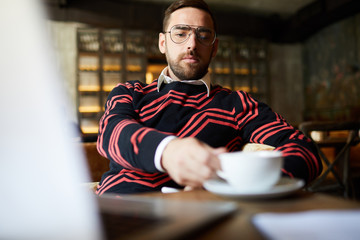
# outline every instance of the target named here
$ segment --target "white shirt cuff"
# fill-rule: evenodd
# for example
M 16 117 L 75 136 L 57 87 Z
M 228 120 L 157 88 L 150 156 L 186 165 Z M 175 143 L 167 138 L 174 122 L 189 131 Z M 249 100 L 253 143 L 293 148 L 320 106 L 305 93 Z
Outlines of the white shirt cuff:
M 156 150 L 154 160 L 155 166 L 157 169 L 158 170 L 162 172 L 167 172 L 162 168 L 161 161 L 162 154 L 165 148 L 169 142 L 175 138 L 177 137 L 173 136 L 168 136 L 161 141 Z

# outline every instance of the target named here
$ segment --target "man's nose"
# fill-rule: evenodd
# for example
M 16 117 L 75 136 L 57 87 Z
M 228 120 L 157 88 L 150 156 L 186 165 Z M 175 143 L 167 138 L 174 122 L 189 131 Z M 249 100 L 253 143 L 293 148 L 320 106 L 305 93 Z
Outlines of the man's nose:
M 191 31 L 193 32 L 191 32 L 189 37 L 187 41 L 187 48 L 192 50 L 196 49 L 196 45 L 198 44 L 196 34 L 194 30 Z

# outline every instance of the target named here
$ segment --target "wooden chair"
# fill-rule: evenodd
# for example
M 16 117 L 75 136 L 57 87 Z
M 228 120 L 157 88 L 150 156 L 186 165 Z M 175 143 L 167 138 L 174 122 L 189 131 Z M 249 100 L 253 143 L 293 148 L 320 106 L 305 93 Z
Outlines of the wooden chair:
M 96 148 L 96 142 L 80 142 L 82 149 L 83 147 L 84 154 L 86 158 L 89 170 L 91 180 L 92 181 L 88 183 L 84 183 L 85 186 L 95 191 L 97 187 L 98 183 L 101 179 L 101 177 L 105 172 L 109 170 L 109 160 L 106 158 L 101 156 L 98 152 Z
M 360 142 L 359 137 L 360 121 L 354 121 L 350 122 L 305 122 L 300 124 L 299 128 L 305 135 L 313 140 L 316 146 L 320 156 L 325 164 L 324 165 L 324 170 L 321 176 L 308 186 L 306 190 L 315 191 L 340 190 L 345 198 L 349 198 L 355 190 L 352 187 L 351 178 L 350 174 L 351 170 L 349 166 L 350 158 L 350 151 L 351 147 L 356 145 Z M 328 147 L 335 148 L 335 156 L 334 161 L 330 161 L 322 149 Z M 325 181 L 331 171 L 335 179 L 335 184 L 326 184 Z M 318 139 L 314 139 L 314 134 L 311 132 L 317 132 L 321 133 L 321 137 Z M 337 135 L 333 133 L 339 133 Z

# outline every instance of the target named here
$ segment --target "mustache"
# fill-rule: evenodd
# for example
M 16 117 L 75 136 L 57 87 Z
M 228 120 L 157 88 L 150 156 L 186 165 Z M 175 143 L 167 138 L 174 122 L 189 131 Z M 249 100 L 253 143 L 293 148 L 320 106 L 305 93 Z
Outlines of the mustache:
M 199 59 L 199 56 L 197 52 L 193 50 L 190 50 L 180 56 L 181 59 L 185 58 L 190 57 L 194 58 Z
M 194 50 L 188 50 L 187 53 L 187 55 L 195 57 L 198 57 L 198 53 Z

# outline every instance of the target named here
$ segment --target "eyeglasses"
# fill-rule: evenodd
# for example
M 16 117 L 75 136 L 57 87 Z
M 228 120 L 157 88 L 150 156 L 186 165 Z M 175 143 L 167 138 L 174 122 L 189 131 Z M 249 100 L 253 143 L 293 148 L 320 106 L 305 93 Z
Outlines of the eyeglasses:
M 170 33 L 170 37 L 173 42 L 177 44 L 180 44 L 188 40 L 191 35 L 193 32 L 193 30 L 195 30 L 195 34 L 198 41 L 202 44 L 206 46 L 210 46 L 214 43 L 216 38 L 216 34 L 215 31 L 209 28 L 203 27 L 192 27 L 188 25 L 184 25 L 180 24 L 179 25 L 175 25 L 167 32 L 163 32 L 166 33 Z

